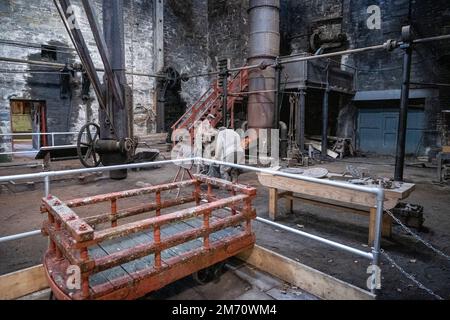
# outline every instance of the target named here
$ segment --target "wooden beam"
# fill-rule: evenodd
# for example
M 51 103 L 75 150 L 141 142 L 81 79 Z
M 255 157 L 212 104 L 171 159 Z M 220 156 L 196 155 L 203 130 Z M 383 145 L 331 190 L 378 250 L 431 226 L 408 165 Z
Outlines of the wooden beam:
M 305 291 L 322 299 L 329 300 L 374 300 L 376 296 L 367 291 L 340 280 L 288 258 L 267 249 L 256 245 L 253 249 L 241 253 L 237 257 L 245 262 L 250 264 L 261 270 L 279 278 L 284 281 L 296 286 Z
M 43 265 L 39 265 L 33 267 L 0 276 L 0 300 L 11 300 L 16 299 L 41 290 L 48 288 L 49 286 L 46 279 L 43 267 Z
M 267 174 L 258 174 L 259 182 L 264 186 L 294 193 L 331 200 L 367 207 L 373 207 L 376 203 L 376 196 L 373 194 L 369 194 L 364 192 L 346 189 L 335 186 L 324 185 L 314 182 L 305 181 L 299 180 Z
M 277 208 L 278 204 L 278 190 L 275 188 L 269 188 L 269 215 L 271 220 L 275 222 L 276 218 L 278 212 Z

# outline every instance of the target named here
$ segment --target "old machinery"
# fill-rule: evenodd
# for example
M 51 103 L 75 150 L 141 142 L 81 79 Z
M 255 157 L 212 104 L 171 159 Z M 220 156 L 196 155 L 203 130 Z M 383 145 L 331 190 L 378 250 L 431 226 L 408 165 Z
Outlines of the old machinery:
M 109 140 L 100 140 L 100 127 L 94 123 L 88 123 L 82 127 L 78 135 L 77 142 L 77 153 L 80 160 L 83 165 L 88 168 L 91 167 L 97 167 L 102 161 L 102 157 L 111 153 L 119 153 L 125 156 L 130 156 L 134 154 L 134 149 L 138 143 L 131 139 Z
M 131 93 L 126 83 L 125 68 L 123 8 L 123 0 L 103 1 L 103 28 L 101 28 L 95 9 L 89 0 L 81 1 L 89 23 L 96 45 L 104 66 L 104 75 L 103 82 L 100 81 L 82 32 L 78 25 L 77 18 L 72 8 L 71 0 L 53 0 L 82 63 L 83 67 L 95 91 L 99 105 L 99 125 L 89 123 L 84 126 L 80 132 L 77 143 L 77 148 L 81 163 L 87 167 L 96 166 L 101 163 L 107 166 L 127 163 L 132 156 L 131 152 L 136 149 L 132 137 L 132 125 L 129 114 L 131 109 Z M 111 171 L 110 177 L 114 179 L 122 179 L 127 177 L 127 170 Z M 84 155 L 80 151 L 83 143 L 88 151 Z

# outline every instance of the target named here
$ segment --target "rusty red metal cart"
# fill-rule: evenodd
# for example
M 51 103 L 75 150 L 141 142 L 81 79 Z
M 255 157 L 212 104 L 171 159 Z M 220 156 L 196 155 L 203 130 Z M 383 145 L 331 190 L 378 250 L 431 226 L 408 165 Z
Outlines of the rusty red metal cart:
M 256 240 L 251 228 L 251 220 L 257 217 L 252 205 L 252 201 L 256 195 L 256 189 L 250 187 L 196 174 L 192 180 L 72 200 L 63 202 L 53 195 L 43 199 L 41 211 L 48 214 L 48 219 L 44 222 L 42 232 L 49 237 L 49 246 L 44 258 L 44 266 L 51 289 L 57 299 L 83 300 L 88 299 L 136 299 L 196 272 L 211 266 L 252 247 Z M 110 202 L 110 212 L 103 214 L 82 218 L 74 212 L 75 208 L 87 207 Z M 156 200 L 126 209 L 118 210 L 118 202 L 122 199 L 128 199 L 153 194 Z M 168 192 L 179 188 L 183 189 L 182 197 L 176 199 Z M 128 218 L 134 219 L 143 215 L 145 219 L 129 222 L 119 225 L 118 221 Z M 80 274 L 78 287 L 76 274 Z

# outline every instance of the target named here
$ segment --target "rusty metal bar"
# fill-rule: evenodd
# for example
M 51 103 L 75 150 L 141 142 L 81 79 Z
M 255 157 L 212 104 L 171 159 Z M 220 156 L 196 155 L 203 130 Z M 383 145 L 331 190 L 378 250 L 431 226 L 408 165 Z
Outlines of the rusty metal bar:
M 201 196 L 201 192 L 200 183 L 197 181 L 195 184 L 195 189 L 194 193 L 196 205 L 199 206 L 200 204 Z
M 56 250 L 61 250 L 62 254 L 71 264 L 76 265 L 81 264 L 81 260 L 79 258 L 79 254 L 76 253 L 75 249 L 72 249 L 73 243 L 69 239 L 67 233 L 64 233 L 64 230 L 57 231 L 55 225 L 48 222 L 44 223 L 43 230 L 44 233 L 49 236 L 49 248 L 51 253 L 56 253 Z
M 212 210 L 221 209 L 241 201 L 249 197 L 246 195 L 238 195 L 238 196 L 222 199 L 215 202 L 197 206 L 193 208 L 189 208 L 165 215 L 148 219 L 119 226 L 113 229 L 111 229 L 96 231 L 92 241 L 81 242 L 77 245 L 88 246 L 100 242 L 113 239 L 131 234 L 140 232 L 149 229 L 159 227 L 163 225 L 181 221 L 201 215 L 208 211 Z
M 89 297 L 89 274 L 83 274 L 82 277 L 81 287 L 82 293 L 82 297 L 85 298 Z M 80 251 L 80 257 L 83 263 L 89 260 L 88 248 L 81 248 Z
M 52 196 L 48 196 L 47 198 L 43 198 L 42 202 L 46 210 L 54 217 L 57 222 L 62 222 L 64 228 L 68 230 L 77 241 L 86 241 L 94 239 L 94 231 L 91 226 L 90 226 L 81 219 L 66 205 L 57 198 Z
M 111 199 L 111 214 L 113 218 L 111 221 L 111 227 L 117 227 L 117 200 L 115 199 Z
M 156 193 L 156 206 L 157 204 L 156 211 L 156 216 L 160 216 L 161 214 L 161 193 L 162 192 L 158 191 Z
M 245 194 L 248 195 L 256 195 L 256 189 L 240 184 L 236 184 L 228 181 L 222 180 L 220 180 L 203 175 L 194 175 L 195 178 L 200 181 L 204 183 L 219 187 L 230 191 L 235 190 L 236 192 L 240 192 Z
M 232 205 L 234 206 L 231 206 L 231 212 L 233 216 L 236 215 L 236 206 Z M 231 191 L 232 196 L 236 196 L 236 191 L 234 190 Z
M 117 211 L 116 215 L 109 214 L 107 213 L 95 216 L 89 217 L 83 220 L 91 226 L 112 221 L 114 219 L 118 220 L 141 214 L 148 212 L 155 211 L 159 206 L 155 203 L 151 203 Z M 189 196 L 171 200 L 162 201 L 160 205 L 160 209 L 163 209 L 176 206 L 181 205 L 195 201 L 194 196 Z
M 86 198 L 75 199 L 67 202 L 67 207 L 72 208 L 94 204 L 109 201 L 113 199 L 120 199 L 149 194 L 164 191 L 175 189 L 180 187 L 184 187 L 195 184 L 197 180 L 188 180 L 180 182 L 171 183 L 158 186 L 154 186 L 145 188 L 135 189 L 131 190 L 100 195 L 95 196 Z
M 153 243 L 140 245 L 130 249 L 121 251 L 101 258 L 95 259 L 95 266 L 92 272 L 97 273 L 131 261 L 139 259 L 154 253 L 169 249 L 176 246 L 208 235 L 215 232 L 237 225 L 249 217 L 246 212 L 242 212 L 235 216 L 225 218 L 211 224 L 208 229 L 203 228 L 190 230 L 164 239 L 164 242 L 160 242 L 158 245 L 155 240 Z M 257 217 L 255 215 L 250 217 L 251 218 Z M 156 258 L 155 260 L 155 266 L 156 264 Z
M 204 229 L 209 231 L 210 227 L 210 218 L 212 211 L 206 211 L 203 216 L 203 227 Z M 209 249 L 210 245 L 209 232 L 203 236 L 203 246 L 205 249 Z

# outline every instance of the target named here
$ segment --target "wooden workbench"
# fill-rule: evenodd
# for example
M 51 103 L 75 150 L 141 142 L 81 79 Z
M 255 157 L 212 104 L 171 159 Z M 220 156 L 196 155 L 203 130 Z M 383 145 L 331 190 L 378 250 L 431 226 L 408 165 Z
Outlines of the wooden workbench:
M 286 199 L 289 212 L 293 213 L 293 203 L 294 199 L 300 199 L 303 203 L 307 203 L 337 209 L 343 209 L 347 212 L 366 215 L 369 215 L 369 245 L 373 244 L 375 233 L 376 205 L 376 196 L 368 193 L 310 182 L 266 174 L 258 174 L 259 182 L 264 186 L 269 188 L 269 215 L 272 220 L 276 220 L 278 209 L 278 199 Z M 385 189 L 385 195 L 384 210 L 390 210 L 396 206 L 398 202 L 408 197 L 415 189 L 415 184 L 402 183 L 398 189 Z M 390 237 L 392 228 L 392 219 L 387 214 L 383 214 L 383 219 L 382 234 L 386 237 Z M 334 174 L 329 174 L 328 179 L 336 181 L 341 181 L 349 178 Z

